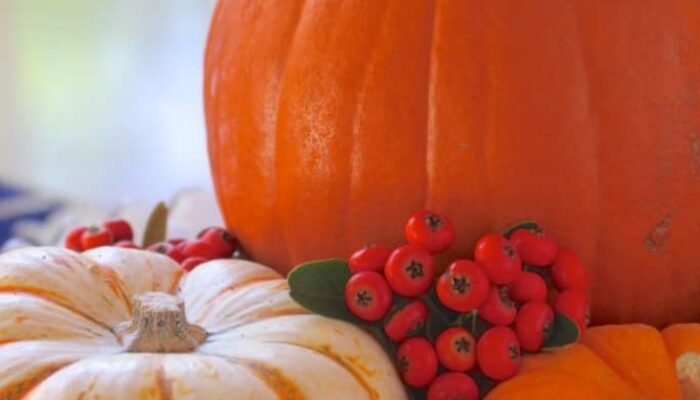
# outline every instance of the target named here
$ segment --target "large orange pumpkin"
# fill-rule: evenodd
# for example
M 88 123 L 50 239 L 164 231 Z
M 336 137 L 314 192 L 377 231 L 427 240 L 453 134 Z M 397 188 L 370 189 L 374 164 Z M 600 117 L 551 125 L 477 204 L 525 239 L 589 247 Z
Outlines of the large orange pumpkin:
M 700 318 L 697 298 L 700 291 L 700 123 L 700 3 L 693 0 L 598 2 L 594 5 L 584 0 L 500 1 L 418 1 L 390 0 L 300 1 L 220 1 L 213 19 L 206 57 L 205 96 L 211 167 L 224 218 L 254 258 L 285 272 L 302 260 L 346 255 L 368 241 L 397 245 L 402 241 L 402 224 L 410 211 L 426 206 L 451 216 L 459 230 L 454 255 L 468 256 L 476 236 L 525 218 L 538 220 L 566 245 L 578 249 L 592 270 L 594 322 L 644 321 L 657 325 Z

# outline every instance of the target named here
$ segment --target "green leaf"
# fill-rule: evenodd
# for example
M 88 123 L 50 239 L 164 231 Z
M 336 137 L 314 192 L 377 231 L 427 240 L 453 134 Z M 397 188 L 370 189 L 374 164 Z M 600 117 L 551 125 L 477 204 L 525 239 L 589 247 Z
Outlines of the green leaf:
M 345 286 L 351 275 L 346 261 L 339 259 L 330 259 L 304 263 L 294 268 L 288 275 L 288 281 L 291 297 L 304 308 L 319 315 L 346 321 L 359 325 L 367 325 L 366 323 L 353 315 L 346 307 L 344 296 Z
M 560 347 L 574 343 L 578 341 L 580 336 L 580 332 L 577 324 L 566 315 L 557 312 L 555 316 L 552 335 L 547 339 L 543 345 L 543 351 L 550 351 Z
M 152 211 L 147 221 L 143 237 L 142 247 L 145 248 L 153 244 L 164 241 L 166 239 L 167 231 L 168 209 L 164 202 L 159 202 Z
M 439 334 L 448 327 L 455 325 L 460 314 L 449 310 L 441 304 L 433 287 L 430 292 L 422 297 L 422 298 L 429 310 L 429 315 L 426 327 L 426 334 L 429 340 L 434 341 Z
M 538 223 L 534 221 L 526 220 L 517 223 L 509 227 L 502 232 L 503 236 L 509 239 L 514 232 L 519 229 L 527 229 L 533 231 L 537 231 L 541 229 Z

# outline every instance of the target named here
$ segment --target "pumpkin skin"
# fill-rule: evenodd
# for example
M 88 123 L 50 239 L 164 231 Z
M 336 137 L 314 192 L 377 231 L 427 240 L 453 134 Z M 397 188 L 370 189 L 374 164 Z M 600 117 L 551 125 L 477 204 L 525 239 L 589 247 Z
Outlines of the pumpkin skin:
M 88 398 L 113 399 L 230 399 L 232 394 L 245 399 L 306 399 L 331 397 L 364 399 L 405 398 L 405 393 L 391 363 L 371 337 L 352 325 L 306 313 L 289 297 L 286 282 L 273 270 L 251 262 L 230 260 L 210 262 L 185 275 L 176 263 L 164 256 L 150 252 L 103 247 L 80 254 L 59 248 L 34 248 L 14 251 L 0 256 L 0 357 L 0 399 L 70 400 Z M 128 353 L 114 335 L 115 326 L 132 318 L 131 297 L 143 292 L 167 292 L 185 300 L 187 320 L 203 327 L 210 333 L 203 343 L 191 353 Z
M 487 400 L 511 400 L 526 399 L 551 400 L 564 398 L 573 400 L 602 399 L 679 399 L 697 399 L 700 392 L 700 375 L 696 374 L 700 366 L 700 324 L 683 324 L 673 325 L 661 332 L 647 325 L 635 324 L 594 327 L 588 330 L 580 343 L 566 347 L 551 353 L 542 353 L 524 357 L 520 373 L 514 378 L 499 385 L 487 395 Z M 687 374 L 694 371 L 695 375 Z
M 428 207 L 451 217 L 458 231 L 456 246 L 448 257 L 468 256 L 478 236 L 524 219 L 536 219 L 565 245 L 578 250 L 592 271 L 593 323 L 642 321 L 658 326 L 700 318 L 695 299 L 700 291 L 700 253 L 695 249 L 700 227 L 700 5 L 691 0 L 615 2 L 592 5 L 582 0 L 546 0 L 537 2 L 356 0 L 337 2 L 281 2 L 220 0 L 212 22 L 206 56 L 204 92 L 212 173 L 224 217 L 253 258 L 284 273 L 303 260 L 346 256 L 369 241 L 395 246 L 403 241 L 403 223 L 413 210 Z

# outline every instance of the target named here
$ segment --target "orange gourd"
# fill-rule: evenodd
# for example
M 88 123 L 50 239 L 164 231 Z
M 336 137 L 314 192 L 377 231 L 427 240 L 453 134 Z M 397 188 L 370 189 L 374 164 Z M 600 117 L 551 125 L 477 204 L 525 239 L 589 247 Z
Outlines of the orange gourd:
M 450 216 L 458 229 L 457 244 L 449 257 L 466 256 L 479 235 L 523 219 L 536 219 L 565 245 L 579 250 L 592 271 L 593 316 L 596 323 L 642 321 L 658 326 L 700 318 L 697 295 L 700 290 L 700 254 L 695 247 L 700 234 L 700 3 L 691 0 L 603 2 L 593 5 L 583 0 L 545 0 L 537 2 L 360 0 L 329 2 L 219 1 L 213 20 L 206 54 L 205 99 L 211 169 L 224 217 L 253 258 L 284 272 L 303 260 L 347 255 L 368 241 L 396 245 L 403 240 L 402 226 L 406 215 L 425 206 Z
M 662 332 L 646 325 L 614 325 L 591 328 L 584 337 L 581 343 L 566 347 L 552 353 L 543 353 L 524 357 L 520 374 L 516 377 L 497 386 L 488 396 L 486 400 L 524 400 L 529 399 L 552 400 L 565 398 L 569 400 L 610 399 L 622 400 L 655 399 L 673 400 L 688 399 L 697 399 L 700 392 L 700 378 L 697 374 L 700 362 L 700 328 L 700 324 L 680 324 L 671 326 Z M 696 371 L 690 376 L 689 371 Z

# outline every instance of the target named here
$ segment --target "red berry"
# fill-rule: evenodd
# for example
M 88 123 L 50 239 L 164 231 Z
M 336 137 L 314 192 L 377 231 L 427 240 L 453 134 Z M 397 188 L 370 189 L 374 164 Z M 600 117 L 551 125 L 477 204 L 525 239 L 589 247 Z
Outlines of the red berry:
M 201 238 L 208 232 L 213 229 L 219 229 L 219 227 L 217 226 L 209 226 L 211 227 L 207 227 L 199 231 L 196 236 L 196 239 L 200 239 Z
M 186 246 L 191 242 L 183 238 L 183 240 L 178 243 L 173 243 L 173 245 L 177 247 L 180 252 L 184 253 Z
M 186 258 L 183 252 L 178 249 L 177 246 L 172 246 L 165 254 L 176 262 L 180 263 L 184 261 Z
M 453 244 L 455 237 L 455 230 L 450 220 L 443 216 L 428 210 L 420 210 L 413 213 L 408 220 L 405 226 L 405 233 L 408 243 L 422 247 L 431 253 L 439 253 L 445 251 Z
M 403 381 L 409 386 L 416 388 L 424 387 L 431 383 L 437 374 L 438 362 L 437 356 L 433 347 L 429 341 L 422 337 L 408 338 L 399 347 L 396 354 L 399 372 Z
M 80 252 L 83 248 L 81 243 L 81 239 L 83 234 L 87 229 L 87 227 L 81 227 L 83 226 L 74 228 L 67 232 L 64 241 L 64 246 L 69 249 Z
M 201 257 L 190 257 L 182 261 L 180 265 L 183 269 L 187 271 L 191 271 L 197 267 L 201 264 L 206 262 L 207 260 Z
M 590 313 L 586 293 L 579 289 L 570 289 L 560 293 L 555 297 L 554 304 L 554 310 L 567 316 L 573 320 L 578 326 L 580 331 L 580 335 L 583 335 L 590 321 Z
M 521 356 L 519 343 L 515 333 L 510 328 L 500 326 L 491 328 L 482 334 L 477 343 L 477 361 L 480 368 L 485 375 L 490 378 L 499 381 L 507 379 L 515 375 L 519 369 Z
M 387 318 L 384 323 L 384 330 L 386 334 L 392 341 L 399 342 L 403 340 L 407 337 L 417 332 L 424 327 L 428 317 L 428 310 L 426 305 L 422 301 L 416 300 L 405 305 L 396 311 Z
M 466 374 L 455 372 L 448 372 L 440 375 L 430 385 L 427 392 L 427 400 L 479 400 L 479 392 L 478 387 L 472 378 Z
M 166 255 L 175 261 L 179 263 L 183 262 L 186 257 L 185 255 L 178 247 L 167 242 L 160 242 L 152 245 L 147 248 L 147 250 L 155 252 Z
M 541 350 L 543 342 L 547 340 L 552 333 L 554 316 L 552 308 L 544 302 L 538 301 L 533 301 L 527 303 L 520 308 L 515 323 L 515 329 L 520 345 L 525 351 L 536 352 Z
M 518 311 L 514 302 L 509 298 L 507 286 L 493 286 L 490 290 L 489 295 L 484 303 L 479 309 L 479 316 L 493 325 L 504 326 L 511 324 L 515 319 Z
M 384 273 L 392 289 L 400 295 L 409 297 L 421 295 L 427 291 L 432 284 L 435 272 L 432 256 L 427 251 L 420 247 L 413 245 L 404 245 L 394 250 L 391 254 L 387 262 Z
M 475 261 L 484 268 L 484 270 L 493 284 L 506 285 L 514 282 L 522 271 L 522 266 L 521 261 L 510 241 L 498 234 L 493 233 L 483 236 L 477 243 L 475 249 Z
M 509 294 L 510 298 L 519 303 L 525 303 L 531 301 L 546 301 L 547 297 L 547 285 L 543 278 L 539 274 L 528 271 L 524 271 L 519 276 L 509 287 Z
M 201 257 L 207 260 L 212 260 L 217 258 L 217 250 L 210 244 L 199 239 L 194 241 L 188 242 L 183 246 L 182 252 L 186 258 L 193 257 Z
M 120 241 L 116 242 L 114 246 L 117 247 L 131 249 L 139 249 L 139 246 L 138 246 L 131 241 L 127 240 L 122 240 L 124 241 Z
M 352 276 L 345 285 L 345 301 L 347 306 L 351 313 L 361 319 L 368 321 L 375 321 L 384 317 L 391 306 L 392 302 L 392 293 L 389 285 L 382 275 L 376 272 L 370 271 L 363 271 Z
M 122 219 L 109 219 L 103 223 L 103 227 L 111 232 L 113 236 L 114 241 L 129 241 L 133 240 L 133 231 L 131 226 L 126 220 Z
M 214 248 L 215 258 L 230 258 L 237 247 L 237 241 L 228 230 L 221 228 L 210 228 L 204 232 L 204 234 L 198 239 L 209 244 Z
M 440 277 L 436 285 L 436 290 L 438 297 L 444 306 L 452 310 L 460 312 L 468 312 L 481 306 L 489 295 L 489 280 L 479 265 L 471 261 L 465 260 L 457 260 L 450 265 L 446 271 Z
M 435 344 L 437 355 L 439 360 L 444 367 L 451 371 L 466 372 L 472 369 L 476 362 L 475 349 L 475 340 L 471 333 L 460 327 L 450 327 L 440 333 L 436 339 Z
M 385 246 L 379 245 L 368 245 L 363 248 L 353 253 L 349 259 L 349 267 L 352 273 L 356 273 L 362 271 L 372 271 L 381 272 L 384 268 L 388 260 L 391 253 L 391 249 Z
M 558 246 L 555 240 L 540 230 L 536 231 L 532 231 L 528 229 L 521 228 L 517 230 L 511 235 L 510 240 L 514 246 L 522 262 L 529 265 L 542 267 L 551 265 L 554 261 L 558 251 Z
M 557 255 L 556 259 L 551 269 L 552 276 L 554 284 L 559 290 L 574 289 L 574 288 L 586 290 L 590 282 L 588 273 L 582 261 L 574 251 L 566 248 L 562 248 Z
M 111 245 L 113 242 L 113 238 L 112 233 L 108 230 L 104 228 L 92 227 L 86 229 L 81 236 L 81 246 L 83 250 L 87 250 L 98 247 L 103 246 Z

